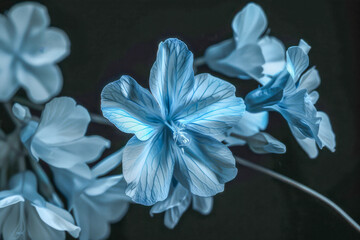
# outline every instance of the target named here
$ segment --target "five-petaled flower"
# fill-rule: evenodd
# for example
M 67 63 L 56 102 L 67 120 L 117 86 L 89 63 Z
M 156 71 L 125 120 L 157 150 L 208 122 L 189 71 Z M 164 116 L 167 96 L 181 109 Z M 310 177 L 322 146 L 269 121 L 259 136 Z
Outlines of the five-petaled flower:
M 173 177 L 192 193 L 199 196 L 208 197 L 224 190 L 224 184 L 234 178 L 237 172 L 235 165 L 235 160 L 230 150 L 221 142 L 226 136 L 226 132 L 241 118 L 245 107 L 242 99 L 235 97 L 235 87 L 229 83 L 208 74 L 193 75 L 193 56 L 184 43 L 177 39 L 168 39 L 159 45 L 156 61 L 151 69 L 150 80 L 151 93 L 137 84 L 135 80 L 128 76 L 123 76 L 118 80 L 107 85 L 103 90 L 101 104 L 103 115 L 107 118 L 121 130 L 136 135 L 125 145 L 123 160 L 123 169 L 124 177 L 128 184 L 126 192 L 135 202 L 146 205 L 151 205 L 167 198 L 171 182 Z
M 60 29 L 49 26 L 50 21 L 46 7 L 38 3 L 32 2 L 24 2 L 13 6 L 9 11 L 6 16 L 0 15 L 0 101 L 8 101 L 20 87 L 23 87 L 27 93 L 31 101 L 38 103 L 46 101 L 58 94 L 62 87 L 62 75 L 60 70 L 56 64 L 69 54 L 70 43 L 66 34 Z

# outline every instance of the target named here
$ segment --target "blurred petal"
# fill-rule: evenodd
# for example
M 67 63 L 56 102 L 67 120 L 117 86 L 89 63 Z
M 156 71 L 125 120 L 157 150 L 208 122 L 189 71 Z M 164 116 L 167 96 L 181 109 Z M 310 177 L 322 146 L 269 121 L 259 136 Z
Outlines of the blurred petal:
M 288 49 L 286 53 L 286 67 L 288 71 L 294 80 L 296 82 L 297 82 L 300 76 L 305 70 L 309 65 L 309 59 L 307 55 L 302 48 L 295 46 L 293 46 Z
M 235 88 L 232 84 L 212 76 L 209 74 L 200 74 L 195 77 L 195 84 L 193 89 L 188 96 L 186 106 L 173 118 L 187 126 L 185 127 L 203 134 L 211 136 L 221 141 L 225 138 L 226 131 L 238 122 L 245 110 L 245 106 L 242 99 L 235 97 Z
M 18 89 L 19 88 L 19 84 L 14 76 L 12 71 L 13 65 L 13 56 L 7 52 L 0 50 L 0 102 L 4 102 L 10 100 L 10 99 L 15 93 Z
M 141 87 L 134 79 L 129 76 L 122 76 L 120 79 L 105 86 L 101 94 L 101 108 L 104 116 L 116 126 L 120 130 L 127 133 L 134 133 L 140 140 L 144 141 L 152 137 L 156 131 L 159 112 L 159 106 L 149 91 Z
M 321 119 L 319 129 L 319 137 L 325 147 L 326 146 L 330 151 L 334 152 L 335 150 L 336 143 L 335 136 L 334 132 L 333 132 L 329 117 L 328 116 L 326 113 L 320 111 L 318 112 L 317 113 L 317 117 L 321 117 Z
M 47 65 L 35 67 L 22 63 L 18 63 L 16 70 L 16 76 L 17 80 L 21 86 L 25 89 L 30 100 L 36 103 L 42 103 L 47 101 L 56 95 L 61 91 L 63 83 L 62 75 L 60 69 L 55 65 Z
M 180 219 L 183 213 L 186 211 L 190 204 L 191 198 L 191 193 L 180 184 L 178 183 L 176 187 L 170 192 L 168 198 L 163 201 L 157 203 L 150 209 L 150 214 L 152 217 L 154 213 L 158 213 L 165 212 L 164 221 L 165 226 L 172 229 L 176 226 Z
M 193 201 L 193 209 L 204 215 L 208 215 L 212 211 L 213 205 L 213 197 L 201 197 L 193 195 L 192 199 Z
M 84 190 L 84 193 L 90 196 L 100 195 L 105 193 L 108 189 L 114 186 L 124 179 L 122 175 L 116 175 L 114 176 L 105 177 L 98 179 L 97 179 Z
M 157 54 L 157 58 L 151 70 L 149 83 L 151 91 L 160 106 L 163 116 L 170 115 L 180 107 L 182 106 L 188 94 L 193 88 L 194 81 L 193 64 L 193 54 L 188 49 L 185 43 L 177 39 L 170 38 L 165 41 L 160 43 Z
M 93 176 L 96 177 L 107 174 L 109 172 L 119 165 L 122 161 L 123 155 L 123 148 L 121 148 L 121 149 L 102 160 L 94 166 L 91 170 Z
M 319 97 L 319 93 L 316 91 L 312 91 L 308 96 L 310 100 L 313 104 L 316 104 L 317 100 L 318 102 Z
M 16 103 L 15 103 L 12 108 L 12 111 L 16 118 L 20 119 L 19 120 L 27 122 L 28 121 L 31 119 L 31 114 L 29 108 L 20 104 Z
M 264 154 L 269 153 L 282 154 L 286 152 L 286 146 L 282 143 L 270 135 L 266 133 L 262 132 L 260 132 L 256 134 L 247 138 L 247 142 L 249 146 L 252 151 L 258 154 Z
M 247 43 L 255 43 L 260 36 L 265 30 L 267 26 L 267 20 L 265 14 L 260 6 L 254 3 L 249 3 L 236 15 L 232 23 L 232 26 L 238 47 L 243 45 Z
M 13 47 L 14 28 L 14 26 L 5 15 L 0 14 L 0 43 L 2 50 L 5 50 L 5 52 L 11 51 Z
M 225 58 L 229 55 L 236 49 L 236 45 L 234 40 L 232 39 L 228 39 L 226 40 L 211 46 L 207 48 L 204 55 L 207 65 L 213 70 L 221 73 L 225 75 L 230 76 L 236 77 L 238 74 L 235 69 L 234 73 L 232 67 L 227 67 L 227 63 L 226 63 L 219 61 Z
M 28 41 L 24 43 L 25 45 L 22 53 L 21 54 L 23 59 L 29 64 L 33 66 L 38 66 L 55 63 L 60 61 L 66 57 L 70 52 L 70 42 L 65 32 L 57 28 L 49 28 L 42 34 L 38 34 Z
M 190 144 L 180 148 L 181 147 L 174 148 L 176 159 L 174 174 L 175 178 L 186 188 L 196 195 L 204 197 L 212 196 L 224 190 L 224 183 L 233 179 L 237 173 L 237 169 L 235 166 L 235 160 L 230 150 L 222 143 L 212 138 L 194 132 L 190 132 L 189 137 L 191 135 Z
M 284 46 L 281 41 L 274 37 L 270 37 L 266 36 L 261 39 L 258 43 L 260 47 L 265 60 L 265 64 L 261 67 L 263 67 L 263 74 L 273 76 L 277 74 L 284 69 L 285 65 L 285 50 Z
M 301 78 L 300 79 L 298 87 L 300 89 L 306 89 L 308 93 L 310 93 L 320 85 L 321 80 L 318 71 L 314 68 L 316 67 L 312 67 L 312 68 L 305 72 Z
M 35 138 L 40 140 L 47 144 L 53 144 L 64 143 L 81 138 L 85 135 L 88 125 L 90 121 L 90 116 L 88 112 L 83 106 L 77 105 L 75 101 L 71 98 L 67 97 L 60 97 L 54 99 L 48 103 L 42 113 L 40 122 Z
M 140 141 L 134 136 L 125 146 L 123 158 L 123 171 L 125 179 L 128 184 L 126 191 L 126 194 L 136 202 L 145 205 L 151 205 L 156 202 L 164 200 L 168 195 L 172 174 L 173 174 L 174 162 L 172 140 L 168 135 L 165 129 L 146 141 Z

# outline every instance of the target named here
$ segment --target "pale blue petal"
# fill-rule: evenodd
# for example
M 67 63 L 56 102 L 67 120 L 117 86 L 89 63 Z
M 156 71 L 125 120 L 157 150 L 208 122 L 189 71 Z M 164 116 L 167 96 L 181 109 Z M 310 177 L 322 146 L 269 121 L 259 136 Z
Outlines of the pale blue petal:
M 228 76 L 241 78 L 242 79 L 247 79 L 252 78 L 259 79 L 264 75 L 262 74 L 263 70 L 262 65 L 266 63 L 261 49 L 258 44 L 254 43 L 255 44 L 248 44 L 241 47 L 235 50 L 225 58 L 219 61 L 223 66 L 221 72 Z
M 228 67 L 226 63 L 222 62 L 221 60 L 225 58 L 229 55 L 236 49 L 236 45 L 234 39 L 228 39 L 226 40 L 211 46 L 206 49 L 204 56 L 206 62 L 209 67 L 213 70 L 228 76 L 238 77 L 238 71 L 232 67 Z
M 20 195 L 12 195 L 15 193 L 11 191 L 5 191 L 7 192 L 2 191 L 1 194 L 2 195 L 0 201 L 0 207 L 1 209 L 6 208 L 12 205 L 16 204 L 20 202 L 24 202 L 26 200 Z M 7 195 L 9 196 L 6 196 Z
M 67 97 L 58 97 L 60 98 L 55 98 L 46 105 L 42 113 L 40 123 L 37 131 L 34 138 L 43 142 L 47 144 L 54 144 L 65 143 L 71 141 L 76 140 L 84 136 L 86 132 L 88 125 L 90 122 L 90 116 L 88 112 L 83 106 L 77 105 L 75 101 L 71 98 Z
M 309 59 L 307 54 L 302 49 L 302 48 L 295 46 L 293 46 L 288 49 L 286 53 L 286 67 L 288 71 L 292 77 L 295 82 L 297 82 L 300 76 L 305 70 L 309 65 Z
M 314 68 L 316 67 L 312 67 L 312 68 L 305 72 L 299 80 L 298 89 L 306 89 L 308 93 L 310 93 L 320 85 L 321 81 L 318 71 Z
M 57 28 L 47 28 L 43 33 L 33 36 L 24 43 L 22 50 L 21 55 L 24 61 L 33 66 L 38 66 L 55 63 L 60 61 L 70 54 L 70 42 L 65 32 Z
M 307 42 L 302 39 L 300 39 L 298 46 L 299 47 L 307 54 L 308 54 L 311 48 L 311 47 Z
M 2 102 L 9 101 L 10 99 L 15 93 L 18 89 L 19 88 L 19 84 L 14 76 L 12 69 L 13 67 L 13 56 L 7 52 L 0 50 L 0 101 Z
M 261 7 L 254 3 L 249 3 L 238 13 L 233 20 L 232 24 L 232 28 L 234 32 L 234 36 L 237 43 L 238 47 L 243 45 L 247 43 L 255 43 L 260 36 L 265 30 L 267 27 L 267 21 L 266 16 Z
M 0 41 L 1 49 L 4 50 L 6 51 L 4 52 L 9 52 L 12 50 L 13 46 L 13 40 L 15 32 L 14 31 L 14 26 L 9 19 L 5 16 L 1 14 L 0 15 Z
M 208 215 L 212 211 L 213 205 L 213 197 L 201 197 L 194 195 L 193 195 L 192 199 L 193 201 L 192 206 L 193 204 L 193 209 L 204 215 Z
M 30 120 L 31 118 L 31 116 L 30 109 L 27 107 L 17 103 L 15 103 L 12 108 L 12 111 L 16 118 L 17 118 L 21 121 L 26 122 Z
M 225 138 L 226 132 L 229 129 L 239 121 L 245 110 L 245 106 L 242 99 L 235 97 L 235 87 L 231 84 L 208 74 L 200 74 L 195 77 L 195 84 L 193 89 L 188 96 L 186 103 L 182 111 L 177 114 L 174 119 L 185 125 L 189 129 L 211 136 L 219 140 L 223 140 Z
M 159 113 L 160 111 L 159 106 L 149 91 L 141 87 L 134 79 L 129 76 L 122 76 L 120 79 L 105 86 L 101 94 L 101 108 L 104 116 L 118 128 L 122 131 L 128 133 L 134 133 L 140 140 L 144 141 L 152 137 L 156 132 L 158 127 L 157 124 L 159 121 Z
M 262 65 L 263 70 L 263 74 L 273 76 L 279 73 L 284 69 L 285 65 L 285 48 L 282 42 L 276 38 L 274 37 L 264 36 L 258 43 L 260 47 L 265 60 L 265 64 Z M 263 82 L 264 86 L 267 82 Z
M 286 152 L 286 146 L 282 143 L 270 135 L 266 133 L 262 132 L 260 132 L 256 134 L 247 138 L 247 142 L 249 146 L 252 151 L 258 154 L 264 154 L 269 153 L 282 154 Z
M 26 91 L 28 96 L 32 102 L 39 103 L 43 103 L 55 96 L 61 91 L 63 84 L 62 74 L 58 66 L 54 65 L 32 66 L 20 62 L 16 66 L 15 75 L 16 73 L 16 78 L 19 83 Z
M 188 94 L 193 88 L 194 81 L 193 64 L 193 54 L 188 49 L 185 43 L 177 39 L 170 38 L 165 41 L 160 43 L 157 54 L 157 58 L 151 70 L 149 83 L 151 91 L 159 104 L 160 105 L 163 116 L 171 115 L 173 111 L 175 111 L 182 106 Z
M 154 213 L 158 213 L 165 212 L 164 219 L 164 223 L 166 227 L 172 229 L 176 226 L 184 212 L 188 209 L 191 201 L 191 193 L 186 189 L 178 183 L 174 189 L 169 194 L 168 198 L 165 200 L 157 203 L 150 209 L 150 214 L 152 217 Z
M 313 159 L 317 157 L 318 155 L 318 150 L 315 139 L 307 138 L 302 139 L 295 137 L 295 138 L 299 144 L 307 154 L 309 157 Z
M 121 149 L 110 155 L 95 165 L 91 170 L 92 174 L 94 177 L 98 177 L 106 174 L 118 166 L 122 162 L 123 154 L 123 148 L 121 148 Z
M 243 136 L 250 136 L 255 134 L 261 130 L 263 130 L 267 127 L 268 123 L 268 112 L 252 113 L 245 111 L 244 115 L 243 116 L 238 122 L 229 132 L 234 133 Z
M 164 200 L 168 195 L 170 185 L 174 167 L 173 144 L 171 133 L 167 133 L 165 129 L 146 141 L 141 141 L 134 137 L 125 146 L 123 158 L 123 171 L 125 179 L 128 184 L 126 191 L 126 194 L 136 202 L 145 205 L 151 205 L 156 202 Z
M 194 132 L 189 132 L 190 144 L 180 148 L 181 147 L 174 148 L 176 159 L 174 174 L 175 178 L 185 187 L 190 190 L 193 194 L 204 197 L 212 196 L 224 190 L 224 183 L 225 183 L 233 179 L 237 173 L 237 169 L 235 166 L 235 160 L 230 150 L 225 145 L 211 137 Z
M 55 167 L 62 168 L 71 168 L 77 164 L 81 163 L 85 163 L 92 162 L 98 159 L 106 148 L 110 147 L 110 142 L 107 140 L 99 136 L 90 136 L 88 137 L 84 137 L 71 141 L 65 143 L 53 144 L 47 144 L 37 139 L 32 141 L 31 146 L 31 151 L 33 155 L 37 158 L 41 159 L 51 165 Z
M 84 193 L 90 196 L 98 196 L 103 194 L 110 188 L 114 186 L 124 179 L 122 175 L 116 175 L 114 176 L 105 177 L 97 179 L 90 184 L 84 191 Z
M 37 192 L 37 181 L 35 175 L 30 171 L 24 171 L 26 172 L 22 172 L 15 175 L 10 179 L 9 186 L 12 190 L 12 191 L 16 192 L 20 194 L 26 199 L 34 203 L 36 203 L 40 206 L 44 206 L 45 205 L 45 201 Z
M 311 102 L 315 105 L 319 98 L 319 93 L 316 91 L 312 91 L 308 96 Z
M 319 111 L 316 116 L 321 118 L 319 129 L 319 137 L 324 147 L 325 145 L 330 151 L 334 152 L 336 144 L 335 135 L 332 128 L 329 117 L 328 116 L 326 113 Z

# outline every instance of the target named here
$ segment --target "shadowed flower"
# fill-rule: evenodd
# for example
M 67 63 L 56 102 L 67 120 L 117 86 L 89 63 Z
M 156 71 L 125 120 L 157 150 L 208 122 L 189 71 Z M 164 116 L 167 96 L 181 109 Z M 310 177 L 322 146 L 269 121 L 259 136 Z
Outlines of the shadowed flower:
M 323 113 L 317 111 L 314 105 L 318 97 L 318 93 L 312 90 L 318 86 L 320 82 L 317 71 L 313 68 L 304 73 L 310 63 L 307 54 L 311 47 L 301 39 L 299 46 L 290 47 L 286 53 L 287 57 L 286 69 L 264 86 L 254 90 L 247 95 L 245 99 L 248 112 L 256 113 L 263 111 L 277 111 L 286 119 L 293 134 L 304 149 L 308 152 L 309 156 L 314 157 L 314 153 L 309 154 L 310 148 L 314 151 L 315 143 L 321 148 L 326 146 L 333 151 L 335 144 L 335 137 L 332 131 L 328 117 Z
M 193 209 L 204 215 L 208 215 L 211 211 L 213 206 L 213 197 L 200 197 L 195 195 L 190 192 L 179 183 L 174 180 L 169 193 L 168 197 L 164 201 L 158 202 L 154 204 L 150 211 L 150 215 L 152 216 L 157 213 L 165 212 L 164 219 L 164 223 L 166 227 L 172 229 L 176 226 L 184 212 L 186 212 L 192 201 Z
M 50 21 L 46 7 L 38 3 L 32 2 L 25 2 L 14 5 L 5 15 L 0 15 L 0 101 L 8 101 L 20 87 L 24 88 L 30 100 L 37 103 L 44 102 L 48 100 L 59 93 L 62 87 L 62 74 L 56 63 L 60 61 L 68 55 L 70 44 L 67 36 L 62 30 L 53 27 L 49 27 Z
M 122 175 L 104 177 L 98 178 L 102 175 L 106 174 L 119 164 L 120 164 L 122 156 L 122 151 L 118 151 L 100 162 L 90 170 L 85 165 L 82 169 L 88 173 L 86 174 L 78 175 L 65 169 L 52 168 L 54 175 L 56 185 L 68 200 L 69 210 L 73 210 L 74 215 L 76 222 L 81 228 L 80 240 L 93 240 L 106 239 L 110 233 L 110 224 L 118 221 L 122 219 L 128 210 L 130 199 L 125 193 L 126 183 Z
M 103 89 L 101 106 L 104 116 L 124 132 L 136 134 L 125 146 L 123 160 L 123 169 L 124 177 L 128 184 L 126 192 L 135 202 L 146 205 L 150 205 L 167 198 L 171 181 L 173 177 L 192 193 L 199 196 L 208 197 L 224 190 L 224 184 L 234 178 L 237 172 L 235 165 L 235 160 L 228 148 L 220 142 L 226 137 L 226 132 L 237 122 L 244 112 L 243 99 L 235 97 L 235 89 L 233 85 L 207 74 L 200 74 L 194 77 L 193 68 L 193 56 L 184 43 L 177 39 L 169 39 L 164 42 L 160 43 L 156 61 L 151 69 L 150 80 L 150 88 L 152 93 L 138 85 L 136 81 L 128 76 L 122 76 L 119 80 L 109 84 Z
M 29 150 L 33 157 L 38 160 L 40 159 L 55 167 L 73 169 L 76 164 L 87 162 L 92 162 L 100 157 L 105 148 L 110 147 L 110 142 L 99 136 L 84 136 L 90 121 L 90 116 L 87 110 L 83 107 L 77 104 L 72 98 L 66 97 L 55 98 L 46 105 L 43 111 L 39 122 L 29 119 L 27 112 L 20 104 L 14 104 L 13 111 L 18 118 L 26 123 L 25 127 L 21 130 L 21 140 Z
M 37 183 L 36 178 L 32 172 L 27 171 L 13 176 L 10 181 L 10 186 L 11 190 L 1 191 L 0 194 L 0 227 L 1 233 L 4 239 L 28 239 L 47 240 L 51 239 L 58 240 L 65 239 L 65 230 L 74 237 L 79 237 L 80 228 L 75 225 L 72 216 L 65 210 L 45 201 L 45 199 L 37 193 Z
M 271 77 L 279 73 L 285 67 L 285 50 L 283 44 L 277 38 L 268 36 L 267 34 L 263 35 L 267 27 L 267 20 L 265 14 L 260 6 L 254 3 L 250 3 L 234 17 L 232 24 L 234 37 L 209 47 L 205 53 L 205 60 L 209 67 L 214 70 L 228 76 L 244 79 L 254 78 L 263 84 L 267 83 Z

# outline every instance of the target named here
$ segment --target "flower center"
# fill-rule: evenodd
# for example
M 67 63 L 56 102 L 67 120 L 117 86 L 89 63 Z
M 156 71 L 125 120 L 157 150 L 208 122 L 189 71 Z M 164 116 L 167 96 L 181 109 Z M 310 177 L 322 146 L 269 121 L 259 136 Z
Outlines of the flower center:
M 179 123 L 176 124 L 171 121 L 172 122 L 167 122 L 165 123 L 171 130 L 173 134 L 173 139 L 178 146 L 182 147 L 186 146 L 190 144 L 190 139 L 189 134 L 185 132 L 186 126 L 185 124 Z

